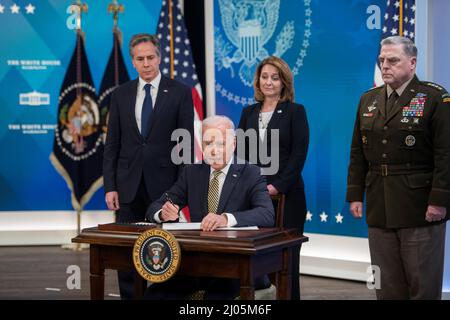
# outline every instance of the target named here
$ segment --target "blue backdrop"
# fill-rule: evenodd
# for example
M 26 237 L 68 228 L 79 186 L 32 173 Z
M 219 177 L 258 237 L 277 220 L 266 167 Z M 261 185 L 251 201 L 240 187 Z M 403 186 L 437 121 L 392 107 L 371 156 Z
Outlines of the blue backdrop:
M 380 29 L 368 29 L 367 20 L 372 21 L 367 9 L 375 4 L 380 12 L 384 12 L 385 0 L 341 0 L 337 1 L 295 0 L 269 1 L 264 8 L 264 1 L 254 5 L 249 1 L 214 0 L 216 102 L 216 113 L 230 116 L 238 124 L 242 108 L 250 102 L 253 96 L 252 79 L 257 60 L 252 53 L 260 49 L 267 54 L 282 53 L 281 57 L 288 62 L 294 74 L 296 101 L 305 105 L 310 127 L 310 143 L 309 152 L 303 174 L 305 180 L 308 210 L 312 216 L 306 224 L 306 232 L 359 236 L 367 236 L 367 228 L 364 220 L 355 220 L 350 215 L 345 200 L 346 178 L 351 138 L 358 101 L 361 94 L 373 86 L 374 69 L 380 41 Z M 253 36 L 262 38 L 258 43 L 247 40 Z
M 358 98 L 366 90 L 372 86 L 374 63 L 377 55 L 380 30 L 367 28 L 367 7 L 377 4 L 382 12 L 385 0 L 349 0 L 331 1 L 287 0 L 266 2 L 270 8 L 264 8 L 264 2 L 240 1 L 215 1 L 216 109 L 218 114 L 228 114 L 237 124 L 243 107 L 252 101 L 253 92 L 250 85 L 256 64 L 251 63 L 255 54 L 254 47 L 244 49 L 237 36 L 239 31 L 232 28 L 234 19 L 248 20 L 240 36 L 251 37 L 255 30 L 255 21 L 267 14 L 264 27 L 259 29 L 263 41 L 256 46 L 268 55 L 277 53 L 289 63 L 295 75 L 296 101 L 305 105 L 310 124 L 311 142 L 304 173 L 309 211 L 312 215 L 306 226 L 306 231 L 331 234 L 366 236 L 365 221 L 350 218 L 344 199 L 349 147 Z M 59 91 L 75 42 L 75 33 L 66 26 L 71 19 L 67 9 L 72 1 L 6 1 L 2 3 L 0 40 L 3 44 L 0 54 L 0 104 L 2 111 L 0 122 L 0 141 L 2 148 L 0 163 L 0 210 L 71 210 L 70 195 L 63 179 L 56 173 L 48 158 L 52 147 Z M 112 45 L 112 18 L 107 12 L 108 1 L 89 1 L 89 11 L 83 18 L 83 29 L 86 35 L 86 49 L 94 82 L 98 88 Z M 139 32 L 155 32 L 162 1 L 142 1 L 123 1 L 126 13 L 120 15 L 119 23 L 124 36 L 124 55 L 131 78 L 137 77 L 128 55 L 127 44 L 132 34 Z M 104 209 L 103 190 L 99 190 L 85 209 Z M 40 94 L 40 105 L 29 105 L 29 96 L 35 91 Z M 260 3 L 252 8 L 249 3 Z M 343 216 L 341 224 L 336 217 Z
M 0 53 L 0 143 L 1 147 L 0 168 L 0 211 L 47 210 L 72 210 L 69 191 L 63 178 L 59 176 L 49 161 L 49 156 L 52 150 L 59 92 L 69 60 L 73 52 L 75 44 L 75 32 L 67 26 L 74 22 L 67 9 L 73 1 L 51 0 L 47 1 L 19 0 L 14 1 L 4 0 L 0 2 L 0 42 L 2 46 Z M 82 25 L 86 38 L 86 50 L 95 85 L 98 91 L 100 83 L 112 46 L 112 17 L 107 11 L 107 5 L 112 1 L 87 1 L 89 7 L 88 13 L 83 15 Z M 139 32 L 155 33 L 162 0 L 121 1 L 125 7 L 125 13 L 119 16 L 119 26 L 123 33 L 123 52 L 131 79 L 137 76 L 129 57 L 127 45 L 132 35 Z M 105 209 L 103 189 L 100 189 L 84 209 Z M 35 92 L 42 94 L 38 104 L 30 105 L 29 93 Z

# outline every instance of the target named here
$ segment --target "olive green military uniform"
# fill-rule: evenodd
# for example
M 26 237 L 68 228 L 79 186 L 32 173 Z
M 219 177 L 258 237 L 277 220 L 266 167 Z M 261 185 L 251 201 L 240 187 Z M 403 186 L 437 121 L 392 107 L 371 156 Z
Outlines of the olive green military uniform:
M 430 223 L 425 220 L 428 205 L 447 207 L 447 214 L 445 221 L 450 218 L 450 95 L 440 86 L 432 83 L 419 81 L 415 76 L 404 89 L 394 105 L 389 106 L 387 93 L 392 90 L 386 86 L 377 87 L 363 94 L 360 100 L 353 136 L 348 176 L 347 195 L 347 202 L 362 201 L 366 198 L 366 220 L 369 227 L 369 241 L 373 264 L 389 265 L 394 262 L 385 263 L 386 254 L 374 256 L 375 251 L 380 252 L 384 250 L 397 250 L 389 240 L 381 243 L 384 236 L 378 232 L 397 232 L 392 241 L 403 237 L 406 229 L 413 228 L 430 227 L 427 231 L 436 242 L 445 242 L 445 225 L 443 221 Z M 423 297 L 434 298 L 429 289 L 419 292 L 412 292 L 410 287 L 408 292 L 393 297 Z M 418 261 L 405 262 L 409 257 L 402 257 L 402 252 L 396 252 L 400 263 L 404 263 L 397 270 L 406 269 L 405 264 L 423 264 L 420 258 L 414 258 Z M 443 245 L 429 242 L 436 249 L 434 253 L 443 260 Z M 408 286 L 413 282 L 408 270 L 404 270 Z M 433 273 L 439 272 L 440 261 L 435 261 Z M 413 238 L 422 230 L 410 232 Z M 423 269 L 414 271 L 419 273 L 430 271 Z M 429 248 L 425 246 L 422 250 L 431 252 Z M 436 237 L 430 230 L 437 230 Z M 421 241 L 422 247 L 427 241 Z

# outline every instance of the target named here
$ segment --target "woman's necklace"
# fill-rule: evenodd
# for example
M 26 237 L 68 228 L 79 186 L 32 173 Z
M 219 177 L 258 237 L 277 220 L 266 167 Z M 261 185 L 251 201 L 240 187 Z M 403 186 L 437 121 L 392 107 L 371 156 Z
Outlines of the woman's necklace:
M 260 127 L 261 129 L 265 129 L 267 128 L 270 121 L 273 113 L 276 107 L 276 103 L 275 106 L 275 108 L 271 111 L 266 112 L 262 112 L 263 107 L 261 107 L 259 114 L 259 119 Z M 264 117 L 263 115 L 264 113 Z
M 259 119 L 260 127 L 261 129 L 265 129 L 267 128 L 271 118 L 272 113 L 273 115 L 273 110 L 272 112 L 267 112 L 263 114 L 265 114 L 264 117 L 262 112 L 259 113 Z

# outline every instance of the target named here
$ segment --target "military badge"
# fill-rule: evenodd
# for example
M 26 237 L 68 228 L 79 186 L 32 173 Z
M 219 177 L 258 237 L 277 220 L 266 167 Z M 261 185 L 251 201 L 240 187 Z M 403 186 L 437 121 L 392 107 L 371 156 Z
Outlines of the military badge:
M 426 94 L 422 93 L 417 93 L 415 97 L 411 99 L 411 100 L 408 106 L 404 106 L 402 109 L 402 113 L 403 117 L 423 117 L 424 108 L 426 101 Z
M 444 88 L 434 83 L 428 82 L 424 84 L 431 87 L 432 87 L 440 91 L 443 91 L 444 89 Z
M 181 259 L 181 252 L 180 247 L 175 237 L 170 233 L 164 230 L 155 228 L 142 233 L 136 241 L 133 250 L 133 259 L 137 272 L 146 280 L 157 283 L 166 281 L 175 275 L 179 267 Z
M 409 123 L 409 118 L 407 117 L 403 117 L 401 120 L 402 123 Z
M 370 106 L 368 106 L 368 112 L 370 112 L 374 111 L 377 107 L 376 108 L 377 102 L 377 100 L 374 100 Z
M 416 138 L 412 135 L 408 135 L 405 139 L 405 144 L 409 147 L 410 147 L 414 146 L 416 142 Z
M 366 136 L 362 136 L 362 142 L 363 144 L 367 144 L 368 141 Z

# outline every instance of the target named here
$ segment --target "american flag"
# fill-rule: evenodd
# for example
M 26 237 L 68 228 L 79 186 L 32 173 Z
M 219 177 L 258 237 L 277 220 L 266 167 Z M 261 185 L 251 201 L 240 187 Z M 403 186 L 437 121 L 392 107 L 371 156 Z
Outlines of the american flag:
M 164 75 L 181 82 L 192 88 L 192 92 L 194 108 L 194 135 L 195 141 L 194 145 L 195 153 L 195 161 L 202 159 L 201 144 L 201 121 L 203 118 L 203 105 L 202 90 L 198 79 L 190 45 L 184 21 L 184 18 L 181 12 L 181 6 L 178 0 L 163 0 L 157 28 L 157 35 L 160 41 L 162 57 L 160 68 Z
M 404 36 L 410 38 L 413 42 L 415 38 L 415 15 L 416 9 L 415 0 L 387 0 L 386 10 L 384 16 L 384 20 L 381 37 L 380 41 L 391 36 Z M 374 81 L 375 86 L 379 86 L 383 84 L 381 73 L 378 63 L 376 63 Z

